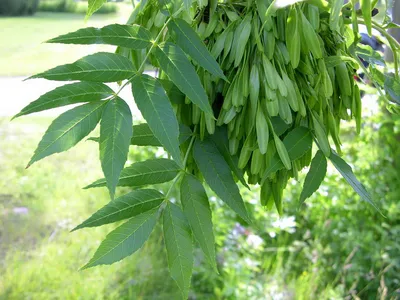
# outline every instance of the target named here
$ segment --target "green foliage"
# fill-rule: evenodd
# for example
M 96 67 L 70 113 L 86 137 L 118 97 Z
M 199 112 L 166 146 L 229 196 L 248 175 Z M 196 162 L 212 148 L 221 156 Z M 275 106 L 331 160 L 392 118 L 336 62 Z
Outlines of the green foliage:
M 96 100 L 69 110 L 56 119 L 48 129 L 28 165 L 49 155 L 67 150 L 84 138 L 100 123 L 99 151 L 104 178 L 88 187 L 107 185 L 111 198 L 110 205 L 100 210 L 79 227 L 98 226 L 123 219 L 131 218 L 109 233 L 85 268 L 116 262 L 139 250 L 149 237 L 161 215 L 170 273 L 180 290 L 182 298 L 188 298 L 194 260 L 192 238 L 193 234 L 212 266 L 216 270 L 211 213 L 202 179 L 245 223 L 253 224 L 252 210 L 246 206 L 236 181 L 246 181 L 243 172 L 247 174 L 247 184 L 262 184 L 265 198 L 261 203 L 271 209 L 274 203 L 279 215 L 284 213 L 283 192 L 290 178 L 298 179 L 300 171 L 311 163 L 313 140 L 319 149 L 316 160 L 322 160 L 321 172 L 316 161 L 311 164 L 310 176 L 318 172 L 317 180 L 307 177 L 300 202 L 313 194 L 323 179 L 325 162 L 327 157 L 357 193 L 375 207 L 370 195 L 354 175 L 350 166 L 331 149 L 328 135 L 332 137 L 339 153 L 341 151 L 339 135 L 340 121 L 355 119 L 358 132 L 361 125 L 361 99 L 358 87 L 354 80 L 355 71 L 346 64 L 359 59 L 355 50 L 358 41 L 357 28 L 358 18 L 353 16 L 353 36 L 351 36 L 341 1 L 318 8 L 309 3 L 303 5 L 294 3 L 289 9 L 275 2 L 262 14 L 250 5 L 227 9 L 223 3 L 214 3 L 206 23 L 202 3 L 191 4 L 172 1 L 167 3 L 148 1 L 137 6 L 129 21 L 132 25 L 110 25 L 100 29 L 92 28 L 83 29 L 52 39 L 50 43 L 83 44 L 109 44 L 118 46 L 116 53 L 99 52 L 82 58 L 71 64 L 62 65 L 30 77 L 62 81 L 76 80 L 96 83 L 119 82 L 119 90 L 104 97 L 93 95 Z M 139 202 L 137 209 L 125 201 L 131 194 L 113 200 L 117 186 L 143 186 L 172 181 L 161 204 L 157 199 L 154 205 L 141 205 L 149 199 L 137 189 L 132 202 Z M 141 162 L 124 169 L 130 144 L 162 146 L 173 159 Z M 119 94 L 129 83 L 136 103 L 148 127 L 133 127 L 130 108 Z M 38 100 L 48 109 L 64 105 L 55 90 Z M 99 9 L 106 0 L 89 0 L 87 18 Z M 147 61 L 158 69 L 157 78 L 142 74 Z M 333 66 L 326 67 L 325 57 L 348 57 Z M 297 41 L 288 44 L 290 51 L 285 47 L 285 37 L 292 32 L 298 32 Z M 218 40 L 231 25 L 234 32 L 229 40 L 227 32 L 222 53 L 222 43 Z M 385 87 L 389 98 L 396 85 L 397 76 Z M 286 32 L 287 15 L 291 10 L 294 23 Z M 364 16 L 364 23 L 381 31 L 383 27 L 372 23 Z M 384 34 L 394 52 L 400 47 Z M 36 103 L 24 108 L 17 116 L 30 112 Z M 177 185 L 180 190 L 180 199 L 172 196 Z M 67 98 L 75 96 L 63 91 Z M 219 50 L 212 50 L 217 41 Z
M 38 7 L 39 1 L 40 0 L 1 0 L 0 3 L 0 15 L 24 15 L 26 14 L 31 15 L 35 13 Z

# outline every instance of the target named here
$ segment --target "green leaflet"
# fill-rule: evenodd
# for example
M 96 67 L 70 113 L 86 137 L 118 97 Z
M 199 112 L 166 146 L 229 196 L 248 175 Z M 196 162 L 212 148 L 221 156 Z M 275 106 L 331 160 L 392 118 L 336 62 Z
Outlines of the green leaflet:
M 330 12 L 329 25 L 331 30 L 334 31 L 340 32 L 339 21 L 339 19 L 342 7 L 344 3 L 344 0 L 334 0 L 333 2 L 332 0 L 331 14 Z
M 147 75 L 141 75 L 139 76 L 135 76 L 132 80 L 132 92 L 136 103 L 143 116 L 157 139 L 160 141 L 163 146 L 171 155 L 178 164 L 182 164 L 179 146 L 179 128 L 177 119 L 170 102 L 160 82 L 153 78 Z
M 87 45 L 94 44 L 106 44 L 135 49 L 144 49 L 151 45 L 151 36 L 148 30 L 138 25 L 127 25 L 113 24 L 100 28 L 88 27 L 51 39 L 46 42 L 51 43 L 76 44 L 83 44 Z
M 84 57 L 71 64 L 62 65 L 30 77 L 27 79 L 44 78 L 49 80 L 64 81 L 71 81 L 76 80 L 96 82 L 114 82 L 123 80 L 133 76 L 136 72 L 132 63 L 129 59 L 121 55 L 117 54 L 102 52 L 98 52 Z
M 308 128 L 304 127 L 297 127 L 288 133 L 284 139 L 283 142 L 287 151 L 291 161 L 295 160 L 299 158 L 305 154 L 312 146 L 312 136 L 311 132 Z M 273 157 L 268 167 L 265 171 L 262 177 L 262 184 L 269 175 L 285 167 L 279 157 L 277 152 Z
M 74 108 L 62 114 L 53 121 L 47 130 L 34 153 L 34 154 L 27 166 L 28 167 L 37 161 L 52 154 L 62 152 L 67 150 L 74 146 L 95 128 L 101 117 L 104 106 L 109 102 L 103 101 L 85 104 Z
M 88 19 L 92 14 L 103 6 L 103 4 L 107 2 L 107 0 L 88 0 L 88 9 L 86 15 L 86 19 Z
M 171 276 L 177 284 L 182 294 L 182 299 L 188 299 L 188 294 L 192 275 L 194 258 L 193 257 L 193 248 L 191 232 L 188 222 L 180 207 L 168 201 L 163 213 L 163 229 L 165 244 L 167 252 L 168 264 Z
M 117 98 L 108 102 L 104 109 L 100 125 L 100 141 L 99 145 L 100 151 L 100 158 L 102 169 L 106 179 L 111 198 L 113 199 L 116 187 L 118 183 L 120 174 L 126 162 L 129 149 L 130 142 L 132 135 L 132 117 L 130 109 L 126 102 L 120 98 Z
M 377 206 L 372 199 L 371 195 L 369 193 L 365 188 L 358 180 L 355 176 L 353 172 L 351 167 L 340 157 L 332 150 L 329 158 L 335 167 L 343 177 L 351 186 L 354 190 L 354 191 L 358 193 L 362 199 L 372 205 L 377 211 L 381 213 L 380 209 Z
M 249 189 L 251 188 L 247 185 L 247 184 L 243 176 L 243 172 L 242 170 L 238 168 L 238 159 L 237 155 L 231 155 L 229 151 L 229 144 L 226 127 L 217 126 L 213 135 L 209 135 L 217 147 L 220 153 L 228 164 L 230 168 L 234 173 L 243 185 Z
M 202 67 L 214 75 L 223 79 L 227 80 L 221 69 L 219 65 L 208 50 L 198 35 L 190 26 L 187 22 L 181 19 L 174 19 L 168 23 L 168 29 L 176 33 L 175 34 L 174 38 L 178 46 L 182 48 L 188 55 Z
M 159 159 L 153 159 L 139 162 L 135 163 L 128 167 L 122 170 L 121 174 L 119 178 L 118 186 L 128 186 L 135 187 L 147 185 L 167 182 L 175 178 L 178 173 L 181 169 L 173 160 L 162 158 Z M 84 188 L 85 189 L 97 187 L 102 187 L 106 186 L 106 181 L 104 178 L 98 180 Z
M 247 222 L 252 223 L 249 217 L 241 195 L 237 186 L 233 179 L 230 168 L 219 151 L 216 145 L 210 139 L 205 139 L 204 141 L 196 140 L 194 146 L 193 155 L 197 165 L 204 177 L 207 183 L 215 193 L 243 219 Z
M 177 46 L 172 43 L 168 42 L 159 46 L 154 49 L 155 56 L 161 68 L 168 76 L 175 85 L 195 104 L 203 111 L 213 116 L 213 112 L 206 93 L 194 68 L 182 50 Z
M 22 109 L 18 114 L 13 117 L 12 119 L 25 115 L 50 109 L 83 102 L 94 102 L 109 97 L 113 95 L 113 90 L 107 86 L 101 83 L 85 82 L 80 82 L 76 83 L 68 84 L 57 88 L 41 96 L 36 100 L 32 102 Z
M 94 227 L 119 221 L 136 216 L 154 209 L 160 206 L 165 197 L 164 195 L 157 191 L 152 189 L 135 190 L 116 199 L 110 202 L 82 223 L 73 229 L 72 231 L 87 227 Z
M 156 209 L 137 215 L 126 222 L 109 233 L 100 245 L 91 259 L 82 269 L 86 269 L 98 265 L 109 265 L 121 260 L 126 257 L 132 254 L 141 248 L 150 235 L 156 223 L 157 217 L 157 209 Z
M 300 197 L 300 206 L 308 198 L 318 189 L 324 178 L 326 174 L 327 168 L 327 161 L 325 156 L 321 150 L 318 150 L 311 163 L 310 169 L 306 177 Z
M 194 176 L 189 174 L 185 174 L 181 183 L 180 191 L 181 193 L 181 201 L 184 213 L 189 223 L 193 233 L 200 246 L 208 260 L 214 269 L 217 270 L 216 260 L 215 245 L 211 210 L 206 192 L 200 181 Z

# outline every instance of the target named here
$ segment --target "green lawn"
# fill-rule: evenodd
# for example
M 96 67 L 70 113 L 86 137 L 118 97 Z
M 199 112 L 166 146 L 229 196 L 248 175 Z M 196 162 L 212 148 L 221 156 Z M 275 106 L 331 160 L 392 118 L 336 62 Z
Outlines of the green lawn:
M 129 4 L 123 3 L 119 5 L 119 13 L 113 14 L 93 15 L 86 24 L 82 14 L 59 13 L 49 13 L 39 12 L 32 16 L 0 18 L 0 76 L 25 76 L 48 69 L 60 64 L 72 62 L 85 55 L 98 51 L 113 51 L 114 47 L 106 46 L 92 46 L 49 44 L 42 43 L 51 38 L 87 26 L 93 26 L 98 27 L 113 23 L 124 23 L 128 19 L 128 15 L 131 10 Z

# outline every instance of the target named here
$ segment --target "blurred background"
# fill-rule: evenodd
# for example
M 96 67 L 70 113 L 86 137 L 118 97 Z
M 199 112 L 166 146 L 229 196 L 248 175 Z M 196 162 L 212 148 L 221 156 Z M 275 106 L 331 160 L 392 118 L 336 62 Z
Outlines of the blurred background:
M 55 110 L 18 119 L 10 123 L 10 117 L 27 104 L 60 84 L 38 80 L 22 82 L 25 77 L 61 64 L 72 62 L 85 55 L 99 51 L 114 51 L 110 46 L 73 46 L 42 43 L 48 39 L 87 26 L 102 26 L 127 20 L 132 8 L 130 1 L 117 1 L 108 3 L 85 23 L 86 1 L 64 0 L 0 0 L 0 39 L 0 89 L 1 93 L 0 132 L 0 299 L 178 299 L 177 288 L 169 276 L 161 231 L 158 227 L 143 248 L 133 256 L 111 266 L 98 267 L 82 271 L 77 270 L 90 258 L 101 241 L 113 226 L 87 229 L 71 233 L 69 231 L 109 201 L 106 189 L 81 190 L 81 188 L 102 176 L 96 142 L 84 141 L 68 152 L 52 156 L 25 170 L 25 166 L 48 125 L 61 111 Z M 234 214 L 208 191 L 213 211 L 218 256 L 219 274 L 214 273 L 198 249 L 195 254 L 195 268 L 190 299 L 400 299 L 400 117 L 387 112 L 373 88 L 365 86 L 362 134 L 357 137 L 354 123 L 345 123 L 342 132 L 345 158 L 382 208 L 384 218 L 359 198 L 335 170 L 329 165 L 327 177 L 319 190 L 299 209 L 298 202 L 304 175 L 289 184 L 284 196 L 284 215 L 279 217 L 275 211 L 268 212 L 259 205 L 258 190 L 241 190 L 255 218 L 253 226 L 242 225 Z M 162 155 L 159 149 L 132 146 L 128 163 Z M 136 121 L 140 122 L 140 115 L 134 113 Z

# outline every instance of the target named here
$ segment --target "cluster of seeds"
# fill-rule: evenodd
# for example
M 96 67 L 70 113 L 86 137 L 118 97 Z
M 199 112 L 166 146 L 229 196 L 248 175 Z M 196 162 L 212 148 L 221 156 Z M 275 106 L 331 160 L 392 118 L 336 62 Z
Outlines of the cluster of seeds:
M 282 192 L 289 178 L 296 178 L 299 171 L 311 162 L 311 150 L 296 159 L 291 158 L 283 141 L 286 135 L 298 126 L 311 129 L 316 144 L 328 158 L 331 151 L 329 136 L 335 145 L 336 151 L 340 153 L 340 121 L 354 118 L 359 132 L 361 119 L 361 102 L 359 89 L 354 79 L 355 70 L 347 44 L 349 31 L 344 13 L 329 13 L 310 3 L 298 3 L 285 8 L 272 10 L 271 1 L 257 0 L 244 2 L 212 2 L 202 3 L 190 13 L 183 11 L 181 17 L 193 27 L 221 67 L 227 79 L 216 78 L 197 65 L 197 71 L 214 110 L 214 117 L 203 112 L 186 97 L 174 104 L 179 121 L 184 124 L 197 129 L 201 138 L 214 134 L 216 126 L 227 126 L 230 154 L 238 156 L 238 167 L 246 173 L 248 184 L 261 184 L 261 204 L 270 206 L 274 203 L 281 203 Z M 155 10 L 153 5 L 148 5 L 149 9 L 145 10 L 136 21 L 147 28 L 155 36 L 159 34 L 168 15 L 161 9 Z M 285 168 L 269 174 L 265 179 L 264 175 L 276 152 Z M 189 157 L 188 168 L 194 173 L 198 173 L 194 160 Z M 145 53 L 136 51 L 133 56 L 139 63 Z M 167 77 L 161 72 L 160 79 Z M 163 32 L 166 38 L 171 33 Z

